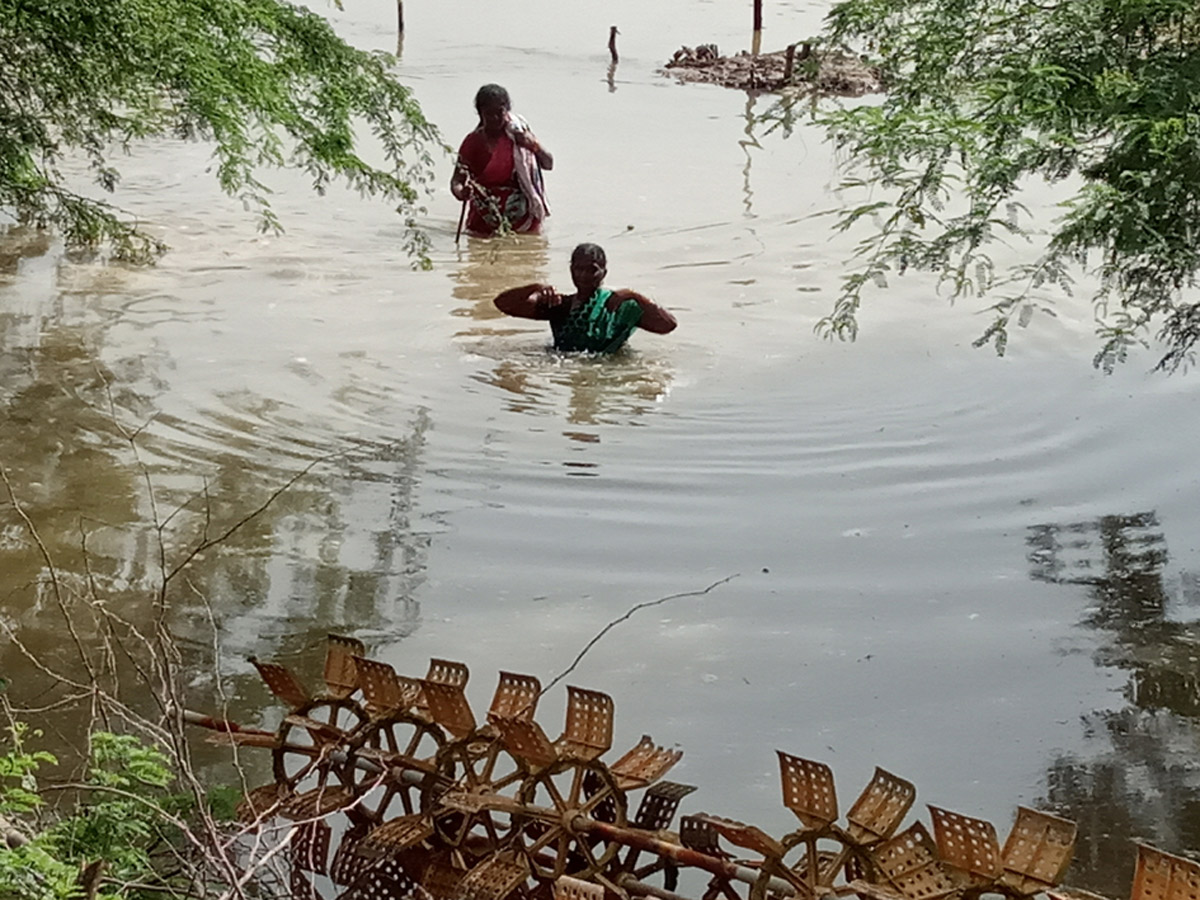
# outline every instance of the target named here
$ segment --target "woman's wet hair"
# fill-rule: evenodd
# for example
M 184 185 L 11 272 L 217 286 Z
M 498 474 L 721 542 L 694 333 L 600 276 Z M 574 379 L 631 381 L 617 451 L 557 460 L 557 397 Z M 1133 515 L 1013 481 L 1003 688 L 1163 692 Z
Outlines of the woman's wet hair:
M 505 87 L 492 83 L 483 85 L 477 92 L 475 98 L 475 107 L 477 112 L 481 112 L 486 107 L 502 106 L 506 109 L 511 109 L 511 99 Z
M 606 268 L 606 255 L 604 250 L 598 245 L 594 243 L 581 243 L 575 247 L 572 253 L 571 260 L 572 265 L 578 262 L 594 263 L 602 268 Z

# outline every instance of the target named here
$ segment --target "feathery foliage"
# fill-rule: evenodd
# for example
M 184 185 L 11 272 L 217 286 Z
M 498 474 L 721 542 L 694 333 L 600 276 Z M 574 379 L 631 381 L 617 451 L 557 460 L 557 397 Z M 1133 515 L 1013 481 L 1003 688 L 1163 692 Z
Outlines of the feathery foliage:
M 27 900 L 73 900 L 83 895 L 79 878 L 83 866 L 98 866 L 104 878 L 96 900 L 136 900 L 159 893 L 187 896 L 198 886 L 193 870 L 179 864 L 187 857 L 196 855 L 176 825 L 194 817 L 188 795 L 173 792 L 174 778 L 167 755 L 133 737 L 97 731 L 90 736 L 91 750 L 87 776 L 73 788 L 79 799 L 50 810 L 39 792 L 46 789 L 39 778 L 39 769 L 57 764 L 55 757 L 45 751 L 29 749 L 25 741 L 41 737 L 20 723 L 12 724 L 7 747 L 0 743 L 0 813 L 21 824 L 22 839 L 9 846 L 0 840 L 0 897 Z
M 1070 291 L 1077 273 L 1099 278 L 1093 298 L 1100 346 L 1094 363 L 1108 371 L 1153 332 L 1168 348 L 1158 366 L 1170 370 L 1189 360 L 1200 334 L 1200 297 L 1196 293 L 1200 254 L 1200 7 L 1191 0 L 843 0 L 831 12 L 824 39 L 861 48 L 882 68 L 890 86 L 882 104 L 826 113 L 821 119 L 851 163 L 850 184 L 882 186 L 889 198 L 844 211 L 839 224 L 844 229 L 865 218 L 877 223 L 859 249 L 864 264 L 846 278 L 837 306 L 817 327 L 826 336 L 854 338 L 863 291 L 910 267 L 938 272 L 957 296 L 991 293 L 993 319 L 975 345 L 991 344 L 1003 354 L 1013 320 L 1023 326 L 1038 307 L 1049 310 L 1043 285 Z M 1069 178 L 1070 195 L 1043 246 L 1027 264 L 1000 269 L 988 249 L 994 240 L 1031 238 L 1031 224 L 1020 195 Z
M 344 43 L 321 16 L 282 0 L 0 0 L 0 210 L 18 220 L 60 230 L 68 247 L 110 248 L 116 258 L 147 263 L 165 247 L 114 205 L 71 189 L 64 165 L 84 158 L 99 186 L 111 192 L 121 178 L 112 158 L 139 140 L 178 138 L 213 141 L 215 174 L 222 188 L 256 211 L 265 230 L 280 227 L 258 173 L 265 168 L 293 166 L 306 172 L 319 193 L 336 179 L 361 193 L 393 203 L 407 224 L 407 251 L 424 261 L 427 242 L 414 221 L 431 175 L 431 151 L 445 148 L 409 91 L 395 79 L 388 54 L 363 52 Z M 360 151 L 360 131 L 370 131 L 379 150 Z

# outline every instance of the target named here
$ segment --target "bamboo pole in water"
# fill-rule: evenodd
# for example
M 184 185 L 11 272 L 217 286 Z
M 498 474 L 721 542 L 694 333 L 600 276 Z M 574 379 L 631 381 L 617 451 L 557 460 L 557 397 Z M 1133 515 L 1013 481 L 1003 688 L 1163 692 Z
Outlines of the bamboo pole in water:
M 403 35 L 405 30 L 403 6 L 403 0 L 397 0 L 398 28 L 399 35 Z
M 608 43 L 608 48 L 610 52 L 612 62 L 617 63 L 619 59 L 616 43 L 616 38 L 619 33 L 617 26 L 614 25 L 610 27 L 610 31 Z
M 759 55 L 761 47 L 762 25 L 762 0 L 753 0 L 753 36 L 751 53 L 753 57 Z

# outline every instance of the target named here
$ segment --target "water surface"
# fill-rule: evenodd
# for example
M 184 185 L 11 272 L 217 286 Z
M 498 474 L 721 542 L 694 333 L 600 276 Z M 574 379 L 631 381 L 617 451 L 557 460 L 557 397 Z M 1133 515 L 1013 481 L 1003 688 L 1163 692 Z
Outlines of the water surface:
M 271 176 L 286 234 L 260 236 L 244 210 L 214 189 L 206 146 L 158 144 L 134 149 L 119 197 L 173 247 L 158 267 L 138 271 L 63 258 L 55 242 L 18 230 L 6 236 L 0 266 L 0 462 L 58 564 L 79 567 L 84 534 L 90 564 L 135 617 L 155 576 L 153 520 L 198 497 L 168 528 L 168 558 L 247 515 L 314 459 L 317 465 L 175 585 L 173 622 L 193 659 L 211 659 L 214 621 L 224 684 L 244 720 L 274 721 L 247 655 L 280 659 L 315 677 L 326 632 L 352 633 L 403 673 L 421 675 L 431 655 L 467 661 L 476 709 L 485 708 L 500 668 L 554 678 L 593 636 L 638 603 L 693 592 L 640 610 L 599 642 L 566 679 L 615 697 L 618 752 L 645 732 L 687 753 L 671 777 L 702 787 L 684 805 L 786 831 L 793 822 L 780 803 L 775 748 L 831 764 L 846 808 L 878 764 L 917 783 L 919 800 L 995 821 L 1003 837 L 1017 804 L 1040 805 L 1080 821 L 1080 850 L 1069 881 L 1118 895 L 1126 892 L 1136 836 L 1175 852 L 1200 847 L 1196 764 L 1197 489 L 1196 378 L 1150 375 L 1151 352 L 1107 378 L 1091 370 L 1092 312 L 1080 302 L 1034 318 L 1002 359 L 969 345 L 987 321 L 969 301 L 952 307 L 931 278 L 910 275 L 871 295 L 854 346 L 817 340 L 812 325 L 831 308 L 857 235 L 836 235 L 829 211 L 855 198 L 837 191 L 837 162 L 817 130 L 797 122 L 790 137 L 755 124 L 771 98 L 669 80 L 657 69 L 681 43 L 747 47 L 749 11 L 711 2 L 613 3 L 564 15 L 558 3 L 410 3 L 399 73 L 453 145 L 475 124 L 470 99 L 481 82 L 502 81 L 557 161 L 548 178 L 552 215 L 544 236 L 454 243 L 459 207 L 443 188 L 428 203 L 434 268 L 415 272 L 401 251 L 402 226 L 386 208 L 337 191 L 318 199 L 296 175 Z M 625 352 L 605 361 L 554 356 L 544 325 L 499 317 L 489 301 L 502 288 L 535 280 L 565 285 L 570 248 L 587 239 L 609 250 L 609 283 L 650 293 L 680 319 L 672 336 L 636 335 Z M 10 506 L 0 506 L 4 617 L 35 652 L 71 664 L 56 606 L 31 586 L 45 568 Z M 327 14 L 356 45 L 394 51 L 394 9 L 353 3 Z M 770 3 L 764 47 L 772 50 L 816 30 L 822 4 Z M 539 718 L 556 735 L 564 705 L 561 687 L 544 700 Z M 610 24 L 620 26 L 621 63 L 611 70 L 605 45 Z M 213 708 L 212 680 L 196 674 L 193 705 Z M 25 671 L 9 647 L 5 670 Z

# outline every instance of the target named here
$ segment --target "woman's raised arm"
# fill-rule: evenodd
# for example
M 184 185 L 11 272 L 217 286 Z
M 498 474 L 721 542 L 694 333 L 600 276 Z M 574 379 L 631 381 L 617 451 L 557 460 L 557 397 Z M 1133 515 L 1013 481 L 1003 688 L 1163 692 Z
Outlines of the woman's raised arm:
M 498 295 L 494 300 L 495 306 L 503 313 L 512 316 L 534 319 L 547 319 L 553 309 L 562 303 L 563 299 L 556 289 L 549 285 L 535 283 L 509 289 Z

